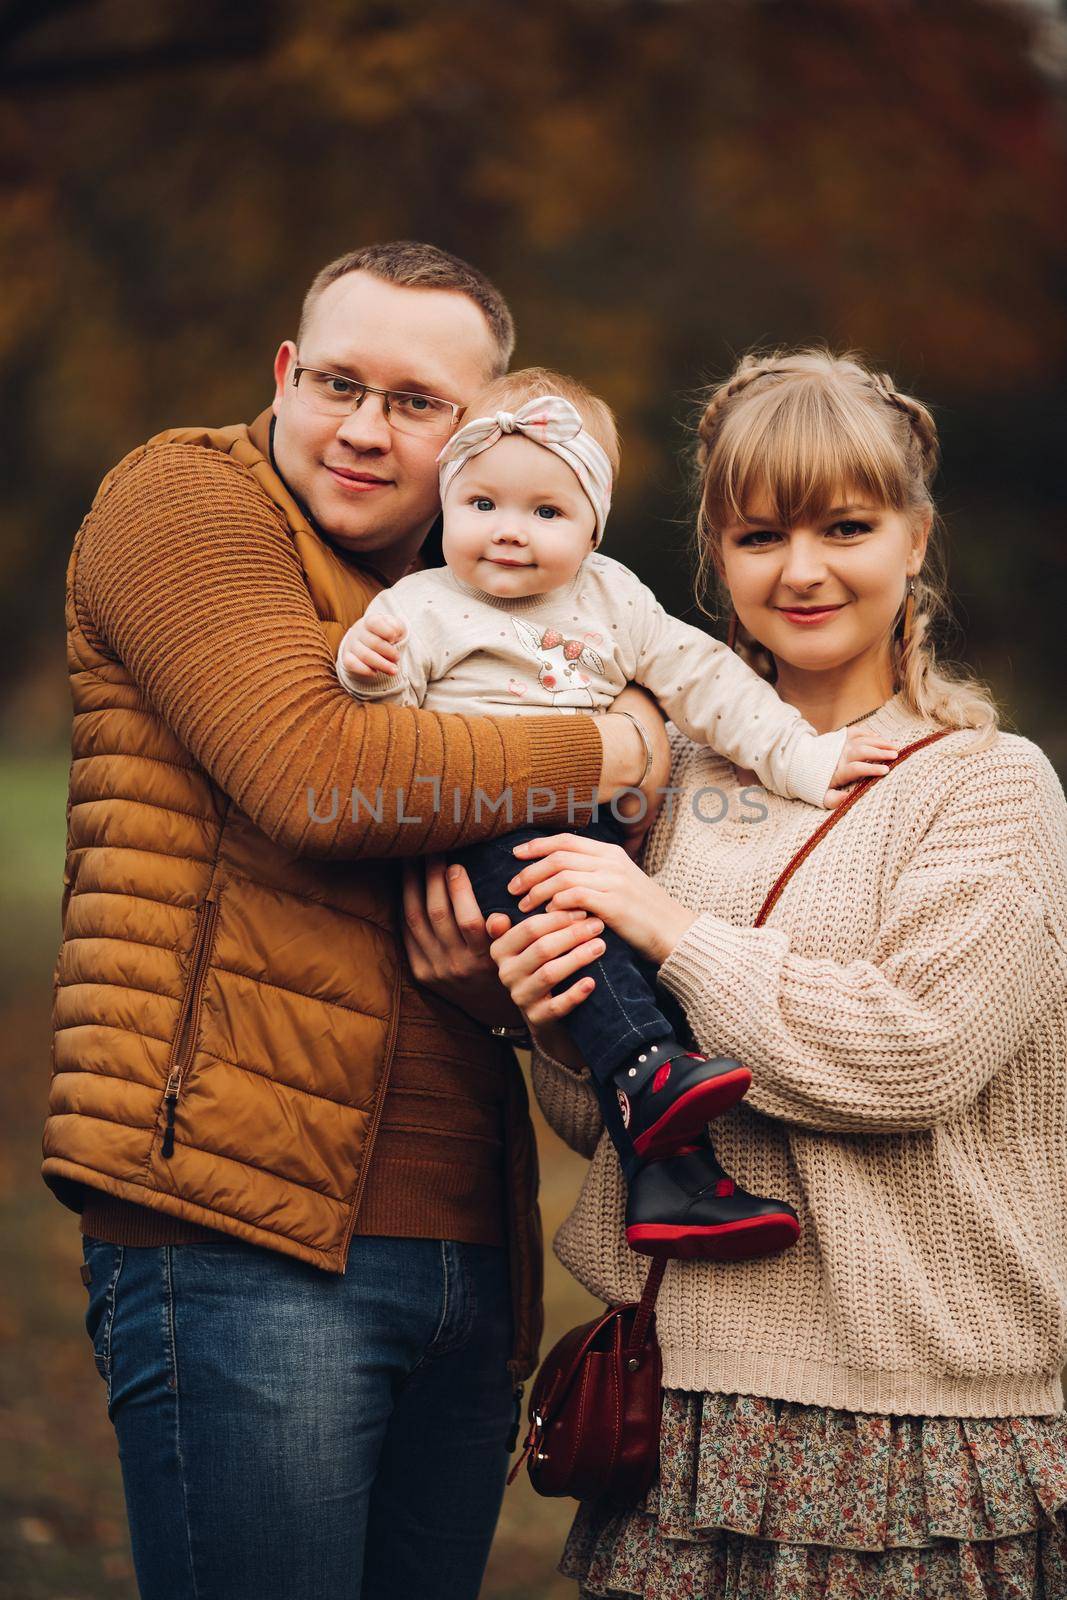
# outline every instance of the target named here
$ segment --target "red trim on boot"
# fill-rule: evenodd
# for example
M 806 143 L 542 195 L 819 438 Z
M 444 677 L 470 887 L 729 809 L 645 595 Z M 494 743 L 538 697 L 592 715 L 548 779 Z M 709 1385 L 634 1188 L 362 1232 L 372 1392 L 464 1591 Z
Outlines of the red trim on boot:
M 636 1153 L 646 1159 L 673 1154 L 680 1142 L 689 1142 L 711 1120 L 732 1107 L 746 1092 L 751 1083 L 751 1071 L 743 1066 L 692 1087 L 666 1108 L 662 1116 L 633 1142 Z
M 654 1256 L 722 1261 L 740 1261 L 757 1258 L 782 1251 L 795 1243 L 800 1231 L 798 1221 L 787 1213 L 779 1213 L 722 1224 L 707 1226 L 676 1224 L 635 1224 L 626 1228 L 628 1244 L 637 1252 Z

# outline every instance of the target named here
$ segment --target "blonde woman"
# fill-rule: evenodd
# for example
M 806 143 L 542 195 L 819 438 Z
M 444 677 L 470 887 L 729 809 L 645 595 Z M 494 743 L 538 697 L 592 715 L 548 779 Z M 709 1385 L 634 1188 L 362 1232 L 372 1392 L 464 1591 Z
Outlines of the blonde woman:
M 777 875 L 824 818 L 813 806 L 746 789 L 753 777 L 675 733 L 672 800 L 650 833 L 642 870 L 619 847 L 560 834 L 527 846 L 520 886 L 545 913 L 496 936 L 491 953 L 535 1037 L 534 1081 L 548 1120 L 592 1163 L 577 1206 L 555 1241 L 560 1260 L 596 1295 L 615 1303 L 639 1296 L 645 1264 L 625 1246 L 623 1182 L 587 1076 L 557 1024 L 589 991 L 581 975 L 601 921 L 659 966 L 659 985 L 681 1005 L 699 1049 L 739 1057 L 754 1074 L 748 1097 L 711 1125 L 718 1157 L 748 1190 L 784 1197 L 800 1214 L 800 1241 L 784 1255 L 737 1263 L 671 1262 L 656 1313 L 665 1369 L 660 1482 L 643 1504 L 618 1516 L 582 1506 L 563 1561 L 586 1595 L 879 1600 L 1067 1595 L 1067 1447 L 1059 1375 L 1067 1353 L 1067 814 L 1058 778 L 1035 744 L 1001 731 L 983 686 L 937 665 L 931 633 L 945 602 L 930 541 L 937 439 L 929 411 L 856 360 L 808 350 L 747 359 L 710 397 L 700 422 L 699 563 L 716 574 L 732 604 L 735 645 L 821 733 L 861 720 L 900 749 L 940 729 L 954 730 L 880 777 L 802 864 L 763 927 L 752 924 Z

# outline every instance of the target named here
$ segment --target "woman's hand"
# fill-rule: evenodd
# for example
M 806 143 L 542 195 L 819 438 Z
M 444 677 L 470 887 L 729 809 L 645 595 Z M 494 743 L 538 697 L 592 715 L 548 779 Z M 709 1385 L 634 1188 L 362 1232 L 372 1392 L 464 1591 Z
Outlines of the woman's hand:
M 643 956 L 658 965 L 666 959 L 697 915 L 667 894 L 632 861 L 623 847 L 573 834 L 556 834 L 515 846 L 516 874 L 507 887 L 511 893 L 522 896 L 518 905 L 523 911 L 541 907 L 560 911 L 581 910 L 601 919 Z
M 494 939 L 489 951 L 499 970 L 500 980 L 521 1012 L 534 1039 L 544 1052 L 578 1071 L 584 1066 L 582 1058 L 559 1024 L 596 986 L 592 977 L 581 977 L 558 997 L 551 994 L 552 988 L 575 974 L 603 953 L 602 922 L 579 911 L 541 913 L 513 926 L 504 913 L 491 914 L 487 926 Z
M 490 954 L 490 940 L 466 870 L 457 865 L 447 867 L 443 857 L 426 857 L 424 872 L 419 859 L 403 861 L 403 942 L 415 980 L 486 1026 L 521 1027 L 523 1017 L 509 999 Z

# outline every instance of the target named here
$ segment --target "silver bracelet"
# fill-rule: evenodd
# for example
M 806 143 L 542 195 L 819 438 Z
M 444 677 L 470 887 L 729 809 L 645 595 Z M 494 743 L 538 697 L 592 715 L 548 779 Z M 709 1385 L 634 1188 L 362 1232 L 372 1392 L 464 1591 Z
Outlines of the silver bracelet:
M 639 732 L 645 752 L 645 767 L 635 787 L 642 786 L 650 773 L 654 759 L 654 753 L 652 743 L 644 726 L 634 714 L 624 709 L 622 710 L 612 710 L 609 714 L 627 717 Z

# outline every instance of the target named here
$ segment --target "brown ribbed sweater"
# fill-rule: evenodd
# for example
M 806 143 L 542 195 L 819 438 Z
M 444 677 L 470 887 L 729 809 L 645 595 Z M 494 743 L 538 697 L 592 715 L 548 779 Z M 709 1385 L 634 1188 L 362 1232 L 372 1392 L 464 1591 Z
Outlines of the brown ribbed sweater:
M 77 601 L 85 630 L 102 635 L 192 755 L 262 830 L 294 853 L 335 859 L 438 852 L 507 827 L 488 807 L 479 823 L 469 811 L 478 788 L 491 797 L 510 786 L 520 806 L 528 788 L 552 788 L 561 798 L 554 820 L 565 820 L 567 787 L 587 798 L 599 783 L 602 745 L 593 719 L 551 717 L 501 721 L 357 705 L 335 682 L 331 648 L 312 606 L 292 536 L 315 538 L 266 460 L 266 423 L 261 417 L 249 437 L 265 456 L 254 480 L 222 452 L 180 442 L 151 450 L 110 489 L 107 521 L 99 519 L 79 561 Z M 405 964 L 391 1076 L 355 1231 L 498 1244 L 506 1242 L 502 1046 L 467 1017 L 417 986 Z M 150 1245 L 209 1238 L 209 1231 L 89 1189 L 82 1214 L 83 1232 L 118 1243 Z M 308 790 L 328 815 L 330 792 L 372 794 L 379 788 L 403 807 L 387 806 L 381 823 L 363 806 L 355 820 L 343 800 L 332 823 L 310 823 Z M 439 775 L 446 802 L 435 815 L 424 778 Z M 398 825 L 396 815 L 424 815 L 425 826 Z M 347 552 L 333 551 L 344 564 L 365 571 Z M 460 795 L 458 821 L 450 796 Z

